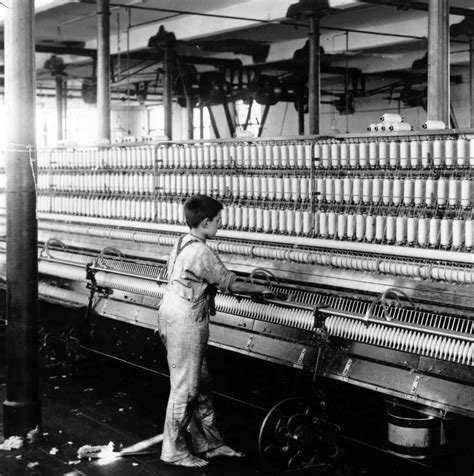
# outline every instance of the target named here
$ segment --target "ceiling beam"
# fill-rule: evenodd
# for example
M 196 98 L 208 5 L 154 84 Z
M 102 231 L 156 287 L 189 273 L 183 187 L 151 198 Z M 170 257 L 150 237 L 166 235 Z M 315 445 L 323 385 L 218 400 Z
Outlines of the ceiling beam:
M 408 0 L 365 0 L 363 2 L 383 5 L 392 6 L 405 10 L 410 9 L 428 11 L 428 3 L 421 2 Z M 467 16 L 474 15 L 474 10 L 465 8 L 450 6 L 449 9 L 449 13 L 454 15 Z

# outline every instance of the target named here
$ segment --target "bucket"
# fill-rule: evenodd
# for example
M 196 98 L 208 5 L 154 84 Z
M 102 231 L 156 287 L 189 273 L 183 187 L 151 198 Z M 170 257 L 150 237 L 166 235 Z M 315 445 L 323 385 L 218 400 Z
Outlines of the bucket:
M 415 410 L 402 407 L 393 407 L 388 410 L 388 441 L 390 449 L 395 453 L 411 458 L 422 459 L 428 458 L 445 446 L 445 426 L 442 420 L 433 416 L 427 415 Z

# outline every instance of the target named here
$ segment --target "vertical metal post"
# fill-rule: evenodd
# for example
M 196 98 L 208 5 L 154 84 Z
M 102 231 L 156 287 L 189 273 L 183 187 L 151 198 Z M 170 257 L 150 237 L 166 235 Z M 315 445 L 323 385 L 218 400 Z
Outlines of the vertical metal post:
M 469 57 L 469 72 L 470 70 L 469 79 L 470 101 L 470 127 L 474 129 L 474 36 L 470 34 L 469 39 L 470 50 Z
M 67 99 L 68 89 L 68 85 L 66 77 L 64 77 L 63 80 L 63 136 L 66 141 L 68 139 L 67 135 L 68 129 L 67 123 L 68 124 L 67 116 L 68 110 L 68 103 Z
M 6 339 L 7 383 L 6 399 L 4 403 L 4 437 L 17 435 L 24 436 L 30 430 L 41 426 L 41 408 L 38 385 L 38 334 L 37 330 L 38 310 L 37 306 L 38 292 L 37 232 L 35 178 L 36 171 L 35 114 L 35 67 L 34 0 L 14 0 L 5 9 L 5 96 L 8 113 L 5 169 L 6 173 L 6 311 L 7 318 Z
M 57 141 L 62 141 L 64 138 L 64 130 L 63 119 L 64 115 L 63 108 L 64 100 L 63 95 L 64 97 L 63 86 L 63 76 L 60 74 L 56 74 L 55 78 L 56 92 L 56 100 L 57 122 Z
M 201 102 L 199 105 L 199 121 L 200 139 L 204 139 L 204 123 L 203 125 L 204 119 L 204 106 Z
M 309 90 L 308 95 L 309 129 L 309 134 L 319 134 L 320 130 L 320 47 L 320 35 L 319 18 L 315 17 L 309 17 L 309 82 L 308 86 Z
M 427 115 L 427 120 L 442 120 L 449 128 L 450 122 L 450 81 L 449 58 L 449 0 L 429 0 L 428 23 L 428 92 Z
M 172 140 L 172 84 L 173 62 L 173 47 L 169 46 L 165 46 L 164 50 L 163 71 L 164 69 L 163 82 L 163 94 L 164 116 L 164 135 L 170 140 Z
M 111 137 L 110 114 L 110 17 L 110 9 L 109 0 L 97 0 L 97 100 L 98 122 L 98 141 L 104 140 L 109 141 Z
M 190 98 L 188 95 L 187 102 L 187 136 L 190 141 L 194 138 L 194 120 L 193 122 L 194 116 L 194 108 Z

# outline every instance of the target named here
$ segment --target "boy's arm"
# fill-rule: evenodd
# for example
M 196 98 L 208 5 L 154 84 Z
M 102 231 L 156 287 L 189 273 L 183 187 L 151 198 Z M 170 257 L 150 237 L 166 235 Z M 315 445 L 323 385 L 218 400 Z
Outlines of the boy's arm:
M 267 293 L 272 293 L 265 286 L 257 285 L 241 281 L 234 281 L 229 285 L 229 290 L 234 293 L 250 294 Z

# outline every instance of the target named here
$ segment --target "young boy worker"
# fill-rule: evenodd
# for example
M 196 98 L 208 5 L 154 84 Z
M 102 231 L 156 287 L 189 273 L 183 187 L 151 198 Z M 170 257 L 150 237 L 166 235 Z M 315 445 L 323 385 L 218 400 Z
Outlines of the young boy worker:
M 211 381 L 205 357 L 209 334 L 209 315 L 215 314 L 214 301 L 216 290 L 249 294 L 269 292 L 265 287 L 235 280 L 237 275 L 227 269 L 216 254 L 206 244 L 206 240 L 214 238 L 220 225 L 222 204 L 210 197 L 198 195 L 189 198 L 184 205 L 185 218 L 190 230 L 178 240 L 171 252 L 168 263 L 168 284 L 164 293 L 158 316 L 158 324 L 161 338 L 167 350 L 167 359 L 169 367 L 171 388 L 166 412 L 161 459 L 169 464 L 190 467 L 202 467 L 209 463 L 207 459 L 221 456 L 242 457 L 243 453 L 236 451 L 225 444 L 214 422 L 214 411 L 209 387 Z M 192 448 L 188 447 L 187 437 L 191 440 Z

